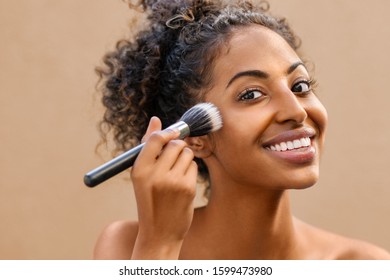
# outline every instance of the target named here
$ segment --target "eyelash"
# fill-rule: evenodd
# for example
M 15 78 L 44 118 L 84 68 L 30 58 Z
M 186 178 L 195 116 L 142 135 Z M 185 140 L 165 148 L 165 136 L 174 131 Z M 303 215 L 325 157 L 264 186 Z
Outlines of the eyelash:
M 249 89 L 245 89 L 242 93 L 239 94 L 238 99 L 240 101 L 247 102 L 251 102 L 249 101 L 255 100 L 262 97 L 263 96 L 265 96 L 259 88 L 247 88 Z M 260 93 L 260 96 L 256 98 L 249 99 L 247 98 L 249 94 L 254 94 L 256 92 Z
M 308 80 L 302 80 L 295 83 L 291 88 L 292 92 L 297 93 L 299 95 L 306 95 L 312 92 L 316 82 L 312 79 Z M 294 87 L 295 87 L 300 84 L 302 84 L 302 83 L 306 84 L 308 86 L 308 90 L 304 91 L 294 91 Z
M 315 80 L 311 79 L 309 80 L 301 80 L 297 82 L 292 86 L 291 90 L 298 95 L 306 95 L 310 93 L 312 91 L 316 84 Z M 246 102 L 250 102 L 254 100 L 256 100 L 264 96 L 264 95 L 260 89 L 258 88 L 247 88 L 249 89 L 245 89 L 242 93 L 239 94 L 238 99 L 240 101 Z M 294 91 L 293 88 L 298 85 L 303 83 L 306 84 L 308 86 L 308 90 L 300 92 L 298 91 Z M 254 98 L 247 99 L 248 95 L 248 94 L 252 94 L 255 92 L 259 92 L 261 96 Z

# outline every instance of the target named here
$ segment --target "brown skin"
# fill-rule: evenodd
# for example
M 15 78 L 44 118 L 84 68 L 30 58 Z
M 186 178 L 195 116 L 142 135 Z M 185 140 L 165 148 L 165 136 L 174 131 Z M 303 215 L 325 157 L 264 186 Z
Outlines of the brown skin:
M 98 259 L 390 259 L 389 253 L 371 244 L 343 237 L 315 228 L 296 219 L 291 214 L 288 193 L 288 189 L 303 189 L 311 186 L 318 180 L 320 153 L 322 149 L 327 121 L 326 111 L 309 86 L 310 76 L 295 51 L 276 33 L 258 25 L 237 29 L 229 42 L 228 46 L 216 60 L 213 72 L 213 86 L 205 95 L 206 101 L 212 102 L 220 109 L 224 124 L 223 128 L 209 137 L 189 138 L 185 141 L 175 140 L 176 132 L 160 132 L 161 124 L 157 118 L 152 119 L 145 137 L 147 143 L 132 170 L 132 177 L 138 208 L 139 222 L 122 221 L 112 224 L 103 232 L 96 245 L 94 257 Z M 194 155 L 203 159 L 210 170 L 211 195 L 207 206 L 193 211 L 193 201 L 195 194 L 196 166 L 192 160 Z M 266 148 L 286 138 L 299 138 L 303 131 L 310 131 L 311 146 L 290 152 L 275 152 Z M 243 75 L 231 82 L 232 77 L 247 70 L 261 71 L 264 75 Z

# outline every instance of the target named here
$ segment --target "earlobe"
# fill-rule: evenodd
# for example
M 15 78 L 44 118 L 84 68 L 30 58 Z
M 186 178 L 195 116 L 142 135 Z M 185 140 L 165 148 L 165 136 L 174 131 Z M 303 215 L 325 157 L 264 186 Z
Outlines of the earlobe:
M 185 138 L 185 140 L 193 152 L 196 158 L 205 158 L 209 156 L 210 156 L 211 152 L 209 140 L 207 136 L 205 135 L 206 136 L 190 137 Z

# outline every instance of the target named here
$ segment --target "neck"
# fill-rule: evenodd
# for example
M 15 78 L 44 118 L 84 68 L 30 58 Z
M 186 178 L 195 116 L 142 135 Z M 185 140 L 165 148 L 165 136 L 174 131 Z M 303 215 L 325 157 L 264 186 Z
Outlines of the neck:
M 295 229 L 294 231 L 293 220 L 290 210 L 288 193 L 285 191 L 261 191 L 252 189 L 236 188 L 216 188 L 212 190 L 209 202 L 207 206 L 200 210 L 194 218 L 194 227 L 198 232 L 203 231 L 205 239 L 211 243 L 206 246 L 215 246 L 215 250 L 208 250 L 208 252 L 214 252 L 214 256 L 208 258 L 227 259 L 279 259 L 294 258 L 296 242 Z

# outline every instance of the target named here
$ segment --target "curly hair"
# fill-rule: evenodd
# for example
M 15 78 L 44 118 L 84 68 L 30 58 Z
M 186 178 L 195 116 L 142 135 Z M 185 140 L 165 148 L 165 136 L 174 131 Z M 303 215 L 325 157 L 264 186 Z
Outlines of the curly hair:
M 185 111 L 203 99 L 205 90 L 210 86 L 213 62 L 218 56 L 222 45 L 227 43 L 233 31 L 241 27 L 256 24 L 264 26 L 274 31 L 282 36 L 295 51 L 299 46 L 299 40 L 287 23 L 285 19 L 272 16 L 268 13 L 269 6 L 267 1 L 254 2 L 247 0 L 242 1 L 238 0 L 232 5 L 232 1 L 214 0 L 141 0 L 135 4 L 129 1 L 129 6 L 147 15 L 148 26 L 132 38 L 119 41 L 114 51 L 107 53 L 104 57 L 104 66 L 96 69 L 100 77 L 99 82 L 102 86 L 102 101 L 105 108 L 104 117 L 100 124 L 100 129 L 103 139 L 111 132 L 116 146 L 116 151 L 126 150 L 139 143 L 147 128 L 148 122 L 153 115 L 160 118 L 164 128 L 178 120 Z M 208 179 L 207 166 L 199 159 L 195 159 L 198 164 L 200 178 Z

